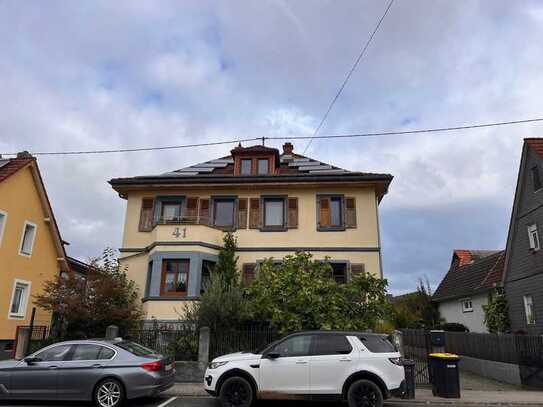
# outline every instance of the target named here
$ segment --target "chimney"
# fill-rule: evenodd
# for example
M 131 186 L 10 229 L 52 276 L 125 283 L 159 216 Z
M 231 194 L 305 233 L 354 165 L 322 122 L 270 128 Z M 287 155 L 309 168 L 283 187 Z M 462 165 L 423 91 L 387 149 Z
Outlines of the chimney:
M 283 154 L 287 155 L 291 155 L 293 152 L 293 144 L 289 142 L 287 142 L 283 144 Z
M 33 158 L 33 156 L 27 151 L 21 151 L 23 152 L 18 152 L 16 158 L 21 159 Z

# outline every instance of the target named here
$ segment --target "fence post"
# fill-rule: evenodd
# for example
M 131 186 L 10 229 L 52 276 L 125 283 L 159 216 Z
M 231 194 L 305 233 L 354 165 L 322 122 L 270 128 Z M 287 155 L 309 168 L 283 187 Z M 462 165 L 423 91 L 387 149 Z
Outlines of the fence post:
M 24 352 L 24 356 L 27 356 L 30 352 L 31 346 L 31 342 L 33 337 L 34 319 L 35 321 L 36 308 L 34 307 L 33 306 L 32 310 L 30 322 L 29 329 L 30 332 L 29 337 L 25 346 Z
M 199 337 L 198 356 L 198 360 L 202 366 L 206 366 L 209 361 L 210 337 L 210 329 L 211 328 L 207 327 L 200 328 Z
M 118 326 L 114 325 L 111 325 L 106 328 L 106 333 L 105 335 L 106 339 L 111 340 L 115 339 L 116 338 L 119 336 L 119 330 Z
M 400 330 L 395 330 L 393 334 L 392 335 L 393 342 L 401 356 L 404 357 L 405 355 L 404 351 L 403 334 Z

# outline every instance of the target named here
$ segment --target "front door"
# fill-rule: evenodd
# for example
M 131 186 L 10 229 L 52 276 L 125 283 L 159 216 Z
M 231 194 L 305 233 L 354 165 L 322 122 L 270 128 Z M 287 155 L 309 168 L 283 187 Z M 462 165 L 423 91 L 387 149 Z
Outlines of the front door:
M 259 390 L 261 398 L 282 398 L 287 395 L 302 394 L 309 394 L 310 388 L 309 358 L 311 346 L 312 335 L 298 335 L 287 338 L 278 344 L 266 354 L 275 354 L 276 358 L 270 358 L 263 355 L 259 368 L 260 380 Z
M 315 335 L 313 342 L 313 349 L 310 363 L 311 375 L 311 394 L 340 394 L 344 383 L 348 376 L 354 372 L 354 367 L 358 355 L 358 351 L 354 349 L 345 335 L 328 333 Z
M 57 398 L 57 390 L 58 368 L 71 349 L 72 345 L 57 345 L 46 349 L 34 355 L 39 360 L 28 364 L 22 360 L 11 372 L 10 397 L 22 399 L 39 399 L 52 400 Z

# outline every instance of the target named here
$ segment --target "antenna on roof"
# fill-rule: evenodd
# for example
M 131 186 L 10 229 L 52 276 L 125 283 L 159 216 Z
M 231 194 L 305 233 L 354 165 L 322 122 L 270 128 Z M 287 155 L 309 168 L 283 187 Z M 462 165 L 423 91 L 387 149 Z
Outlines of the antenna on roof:
M 265 138 L 263 135 L 262 140 L 262 146 L 265 146 Z

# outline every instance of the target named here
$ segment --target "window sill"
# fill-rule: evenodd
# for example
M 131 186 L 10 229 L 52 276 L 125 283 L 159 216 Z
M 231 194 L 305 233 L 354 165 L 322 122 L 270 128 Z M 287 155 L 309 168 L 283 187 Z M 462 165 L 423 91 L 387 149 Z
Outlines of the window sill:
M 201 297 L 197 296 L 148 296 L 141 299 L 143 303 L 150 301 L 192 301 L 197 300 Z
M 260 227 L 259 230 L 261 232 L 284 232 L 288 231 L 288 227 L 284 226 L 263 226 L 265 227 Z
M 464 310 L 461 312 L 466 313 L 472 313 L 473 311 L 473 309 L 469 310 Z
M 32 255 L 32 253 L 19 252 L 18 254 L 21 256 L 28 258 L 30 258 Z
M 9 314 L 8 317 L 8 319 L 21 320 L 25 319 L 25 315 L 19 314 Z
M 320 232 L 334 232 L 345 231 L 346 229 L 346 227 L 342 226 L 338 226 L 336 227 L 317 227 L 317 231 Z

